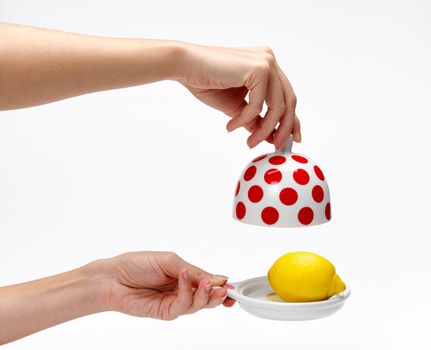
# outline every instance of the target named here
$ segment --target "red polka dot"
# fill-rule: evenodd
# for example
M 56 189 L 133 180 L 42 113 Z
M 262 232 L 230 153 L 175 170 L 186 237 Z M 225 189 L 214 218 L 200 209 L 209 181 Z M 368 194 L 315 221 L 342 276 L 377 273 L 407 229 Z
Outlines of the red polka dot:
M 274 156 L 269 159 L 269 163 L 270 163 L 274 165 L 278 165 L 283 164 L 286 160 L 287 159 L 283 156 Z
M 325 215 L 328 221 L 329 220 L 331 219 L 331 206 L 329 202 L 326 204 L 325 211 Z
M 261 187 L 257 185 L 255 185 L 251 187 L 248 192 L 248 197 L 251 202 L 256 203 L 260 201 L 263 197 L 263 191 Z
M 256 158 L 252 161 L 254 163 L 259 161 L 265 158 L 266 158 L 267 155 L 265 154 L 266 155 L 262 155 Z
M 324 197 L 324 192 L 321 186 L 317 185 L 313 187 L 312 192 L 312 196 L 315 201 L 319 203 L 322 202 L 322 201 Z
M 255 166 L 251 166 L 245 171 L 244 176 L 244 180 L 248 181 L 252 179 L 255 176 L 256 172 L 256 168 Z
M 314 165 L 314 169 L 315 173 L 319 179 L 323 181 L 325 178 L 323 174 L 323 173 L 320 168 L 316 165 L 315 167 Z
M 292 188 L 285 188 L 280 192 L 279 197 L 281 202 L 286 205 L 292 205 L 297 202 L 298 196 L 298 195 L 296 191 Z
M 245 216 L 246 212 L 246 208 L 243 202 L 238 202 L 236 206 L 236 215 L 239 220 L 243 219 Z
M 308 183 L 310 178 L 308 172 L 303 169 L 298 169 L 293 173 L 293 177 L 296 182 L 301 185 L 304 185 Z
M 282 178 L 282 174 L 279 170 L 275 169 L 270 169 L 265 173 L 264 178 L 265 182 L 266 182 L 269 184 L 276 184 L 280 182 Z
M 313 220 L 314 216 L 313 210 L 312 209 L 308 207 L 305 207 L 301 209 L 298 214 L 298 220 L 299 220 L 301 224 L 306 225 L 310 224 Z
M 261 214 L 261 217 L 264 223 L 268 225 L 272 225 L 274 224 L 278 221 L 279 217 L 279 213 L 278 213 L 277 209 L 276 209 L 272 207 L 267 207 L 265 208 L 264 208 Z
M 238 181 L 235 192 L 235 196 L 237 196 L 239 192 L 240 188 L 240 181 Z
M 301 163 L 305 164 L 309 162 L 308 161 L 305 157 L 297 155 L 292 155 L 292 159 L 293 159 L 298 162 Z

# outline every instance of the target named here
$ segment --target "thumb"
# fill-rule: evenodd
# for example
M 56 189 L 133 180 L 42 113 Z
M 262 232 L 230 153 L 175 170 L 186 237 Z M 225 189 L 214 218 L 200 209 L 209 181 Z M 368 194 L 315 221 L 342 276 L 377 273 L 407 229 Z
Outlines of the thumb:
M 186 269 L 192 285 L 197 286 L 202 279 L 209 279 L 212 286 L 220 286 L 224 285 L 227 281 L 228 277 L 221 275 L 217 275 L 207 272 L 202 269 L 187 262 L 174 253 L 170 255 L 170 262 L 171 268 L 177 278 L 182 270 Z
M 224 285 L 227 281 L 228 277 L 221 275 L 217 275 L 209 273 L 205 271 L 200 268 L 186 262 L 187 266 L 187 270 L 193 285 L 198 285 L 201 280 L 205 279 L 209 279 L 211 283 L 212 286 L 220 286 Z

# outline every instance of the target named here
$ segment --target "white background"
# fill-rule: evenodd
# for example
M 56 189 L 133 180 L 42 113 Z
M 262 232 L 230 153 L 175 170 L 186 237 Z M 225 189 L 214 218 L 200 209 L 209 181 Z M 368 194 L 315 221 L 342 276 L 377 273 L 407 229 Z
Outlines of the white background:
M 352 287 L 352 296 L 341 311 L 328 319 L 296 323 L 262 320 L 249 315 L 240 308 L 207 310 L 169 322 L 135 318 L 115 313 L 98 314 L 63 324 L 5 346 L 9 349 L 143 348 L 231 349 L 364 349 L 429 349 L 430 277 L 430 156 L 431 4 L 426 1 L 151 1 L 32 1 L 0 0 L 0 20 L 98 35 L 175 39 L 207 44 L 230 46 L 271 45 L 295 88 L 303 130 L 303 143 L 293 149 L 311 157 L 322 167 L 330 183 L 334 219 L 326 225 L 302 229 L 273 229 L 244 225 L 231 219 L 231 203 L 236 181 L 244 165 L 254 157 L 272 150 L 268 143 L 248 151 L 245 131 L 225 132 L 227 117 L 199 103 L 180 85 L 170 82 L 89 95 L 34 108 L 0 113 L 0 284 L 7 285 L 61 272 L 100 258 L 132 250 L 172 250 L 193 263 L 212 272 L 229 275 L 232 281 L 265 274 L 277 256 L 289 251 L 310 250 L 329 258 L 336 266 L 340 275 Z

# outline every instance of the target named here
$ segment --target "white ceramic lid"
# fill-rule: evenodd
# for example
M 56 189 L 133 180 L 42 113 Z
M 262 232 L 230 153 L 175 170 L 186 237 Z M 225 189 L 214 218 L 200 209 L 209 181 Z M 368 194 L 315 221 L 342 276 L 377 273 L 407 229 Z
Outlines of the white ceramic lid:
M 319 166 L 308 157 L 303 155 L 292 153 L 292 139 L 290 138 L 283 149 L 257 157 L 246 166 L 240 176 L 236 186 L 232 214 L 234 219 L 244 223 L 270 227 L 301 227 L 321 224 L 331 220 L 331 209 L 329 189 L 325 176 Z

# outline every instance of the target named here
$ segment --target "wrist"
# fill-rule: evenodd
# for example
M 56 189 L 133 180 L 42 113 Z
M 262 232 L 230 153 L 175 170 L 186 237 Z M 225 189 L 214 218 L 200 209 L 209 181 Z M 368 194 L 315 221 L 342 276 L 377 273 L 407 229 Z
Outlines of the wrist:
M 138 57 L 138 60 L 135 60 L 137 67 L 136 73 L 137 83 L 150 82 L 166 80 L 181 81 L 184 76 L 188 61 L 187 57 L 188 53 L 188 44 L 176 41 L 168 40 L 154 40 L 140 39 L 130 42 L 127 38 L 124 42 L 126 46 L 125 50 L 127 59 L 130 57 Z
M 106 278 L 98 272 L 97 264 L 89 264 L 82 267 L 56 275 L 20 284 L 0 288 L 0 344 L 8 342 L 61 323 L 84 316 L 108 310 L 105 296 L 107 288 Z
M 85 278 L 89 292 L 95 303 L 95 307 L 98 311 L 96 312 L 111 311 L 115 310 L 112 304 L 112 287 L 115 282 L 115 276 L 113 264 L 111 263 L 111 259 L 101 259 L 92 262 L 80 268 L 81 274 L 85 276 Z
M 178 41 L 173 41 L 175 42 L 171 42 L 171 57 L 172 61 L 170 63 L 171 67 L 172 67 L 170 80 L 174 80 L 178 82 L 183 84 L 187 84 L 194 69 L 197 69 L 195 64 L 197 55 L 196 54 L 196 49 L 197 45 Z
M 171 80 L 179 82 L 182 82 L 186 80 L 187 70 L 190 69 L 190 51 L 189 44 L 177 41 L 165 41 L 165 58 L 164 65 L 166 68 L 166 72 L 165 80 Z

